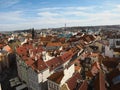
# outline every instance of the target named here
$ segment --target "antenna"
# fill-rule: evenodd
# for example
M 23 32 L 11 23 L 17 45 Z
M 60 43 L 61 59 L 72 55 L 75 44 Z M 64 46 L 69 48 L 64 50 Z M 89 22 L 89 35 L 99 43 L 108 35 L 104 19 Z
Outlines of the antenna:
M 66 29 L 66 22 L 65 24 L 65 31 Z

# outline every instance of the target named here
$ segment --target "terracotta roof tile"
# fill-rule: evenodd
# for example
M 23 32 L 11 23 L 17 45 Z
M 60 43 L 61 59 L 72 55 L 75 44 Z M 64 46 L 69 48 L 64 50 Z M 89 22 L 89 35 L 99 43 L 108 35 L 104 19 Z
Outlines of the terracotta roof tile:
M 106 89 L 105 80 L 105 76 L 103 72 L 101 70 L 98 75 L 97 73 L 97 75 L 94 81 L 95 81 L 94 84 L 94 86 L 95 90 L 108 90 Z
M 47 79 L 52 81 L 58 84 L 60 84 L 61 81 L 64 76 L 64 72 L 62 71 L 54 73 L 47 78 Z
M 54 46 L 62 46 L 62 43 L 60 42 L 49 42 L 47 45 L 47 47 Z
M 3 50 L 8 51 L 6 52 L 11 52 L 13 50 L 10 48 L 11 47 L 7 45 L 3 47 Z
M 25 44 L 25 45 L 18 47 L 17 50 L 18 55 L 20 55 L 22 59 L 23 60 L 24 60 L 27 65 L 30 66 L 37 71 L 41 71 L 48 68 L 46 64 L 42 59 L 41 61 L 41 56 L 36 54 L 39 53 L 43 51 L 44 49 L 43 48 L 38 46 L 38 48 L 33 48 L 33 46 L 31 45 Z M 33 57 L 30 57 L 29 55 L 29 51 L 30 49 L 33 53 L 34 54 Z M 36 58 L 37 57 L 37 60 L 35 60 L 35 56 Z M 37 55 L 37 56 L 36 56 L 36 55 Z
M 34 65 L 32 65 L 35 70 L 40 71 L 44 70 L 48 68 L 46 64 L 43 60 L 39 59 L 32 64 Z
M 93 73 L 92 75 L 91 71 L 87 71 L 86 74 L 87 77 L 93 77 Z
M 85 80 L 80 87 L 79 90 L 88 90 L 88 85 L 87 80 Z
M 29 67 L 30 66 L 34 63 L 34 60 L 30 59 L 26 61 L 26 63 Z
M 83 80 L 82 79 L 80 75 L 80 73 L 76 73 L 66 82 L 67 84 L 69 89 L 72 90 L 87 90 L 87 85 L 88 87 L 86 79 L 85 81 Z M 80 81 L 81 80 L 81 82 L 77 82 Z
M 0 44 L 0 49 L 3 48 L 4 45 L 2 44 Z
M 63 36 L 62 38 L 59 38 L 59 40 L 61 43 L 65 43 L 65 39 L 66 40 Z
M 77 80 L 81 80 L 82 79 L 79 73 L 77 73 L 74 75 L 66 82 L 70 90 L 74 90 L 76 88 L 77 84 Z
M 61 56 L 60 57 L 63 62 L 66 62 L 72 58 L 73 54 L 71 51 L 69 51 L 65 53 Z
M 63 64 L 61 63 L 63 63 L 59 57 L 56 57 L 52 59 L 46 62 L 46 63 L 48 66 L 51 72 L 52 69 L 53 70 L 59 66 Z
M 94 77 L 99 71 L 101 69 L 99 63 L 98 62 L 94 62 L 96 63 L 92 64 L 91 72 Z
M 51 41 L 52 37 L 53 36 L 47 36 L 45 37 L 40 37 L 40 40 L 43 41 Z

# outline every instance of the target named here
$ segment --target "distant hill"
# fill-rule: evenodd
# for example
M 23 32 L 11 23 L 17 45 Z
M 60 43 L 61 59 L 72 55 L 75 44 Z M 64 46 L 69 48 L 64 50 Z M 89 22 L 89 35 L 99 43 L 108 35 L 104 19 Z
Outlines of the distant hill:
M 90 30 L 91 29 L 91 30 L 98 30 L 101 29 L 101 30 L 120 30 L 120 25 L 99 25 L 99 26 L 73 26 L 73 27 L 48 28 L 48 29 L 40 29 L 38 30 L 38 29 L 35 29 L 35 31 L 46 31 L 46 30 L 51 30 L 54 31 L 54 30 L 57 30 L 59 32 L 60 31 L 61 32 L 61 30 L 68 31 L 69 30 L 69 31 L 78 31 L 78 30 Z M 26 30 L 14 30 L 14 31 L 12 31 L 12 32 L 18 32 L 19 33 L 19 32 L 31 32 L 31 29 L 26 29 Z M 9 31 L 7 31 L 8 33 Z M 11 31 L 10 31 L 11 32 Z

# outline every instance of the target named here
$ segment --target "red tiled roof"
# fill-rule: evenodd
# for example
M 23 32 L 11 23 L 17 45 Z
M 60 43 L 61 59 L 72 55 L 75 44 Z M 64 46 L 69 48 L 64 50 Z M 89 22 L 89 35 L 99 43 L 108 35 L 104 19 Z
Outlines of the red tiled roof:
M 53 70 L 59 66 L 62 65 L 62 62 L 59 57 L 56 57 L 52 59 L 46 62 L 46 63 L 48 66 L 51 72 L 52 69 Z
M 61 56 L 60 57 L 64 63 L 65 62 L 66 62 L 72 58 L 73 54 L 71 51 L 69 51 L 65 53 Z
M 94 77 L 99 71 L 100 69 L 100 66 L 98 62 L 95 62 L 92 66 L 91 72 Z
M 26 61 L 26 63 L 29 67 L 30 66 L 34 63 L 34 60 L 30 59 Z
M 86 79 L 85 82 L 84 80 L 81 86 L 80 86 L 79 90 L 88 90 L 88 84 Z
M 62 43 L 60 42 L 49 42 L 47 45 L 47 47 L 52 46 L 62 46 Z
M 95 90 L 108 90 L 106 88 L 105 81 L 105 77 L 103 72 L 101 71 L 100 71 L 95 80 L 94 85 Z
M 92 41 L 96 39 L 95 38 L 93 35 L 89 35 L 89 36 Z
M 76 46 L 72 48 L 68 51 L 70 51 L 74 54 L 76 54 L 78 52 L 78 48 Z
M 87 85 L 88 87 L 87 81 L 83 81 L 79 83 L 76 81 L 81 80 L 82 80 L 81 75 L 80 77 L 80 73 L 77 73 L 75 74 L 66 82 L 68 86 L 69 89 L 72 90 L 76 90 L 74 89 L 81 90 L 87 90 Z
M 33 48 L 33 46 L 28 44 L 26 44 L 17 48 L 17 52 L 20 56 L 21 55 L 27 56 L 29 54 L 28 51 L 31 50 L 32 51 L 35 56 L 37 54 L 35 53 L 40 53 L 45 50 L 40 46 L 36 47 L 38 48 Z
M 0 49 L 3 48 L 4 45 L 2 44 L 0 44 Z
M 39 70 L 40 71 L 44 70 L 48 68 L 46 64 L 43 60 L 39 59 L 36 61 L 35 61 L 33 65 L 32 65 L 35 70 Z
M 47 78 L 47 79 L 52 81 L 58 84 L 60 84 L 61 81 L 64 76 L 64 72 L 62 71 L 54 73 Z
M 52 37 L 53 36 L 47 36 L 45 37 L 40 37 L 40 40 L 43 41 L 51 41 Z
M 77 84 L 77 80 L 81 80 L 81 77 L 79 73 L 77 73 L 74 75 L 66 82 L 70 90 L 74 90 L 75 89 Z
M 80 45 L 77 45 L 77 46 L 80 50 L 84 48 Z
M 92 75 L 91 71 L 87 71 L 86 74 L 86 76 L 91 77 L 93 77 L 93 73 Z
M 83 38 L 84 41 L 89 42 L 94 40 L 96 39 L 92 36 L 94 35 L 84 35 Z
M 48 68 L 46 64 L 44 61 L 40 59 L 40 55 L 37 55 L 37 53 L 42 52 L 44 50 L 42 47 L 38 46 L 38 48 L 33 48 L 32 45 L 28 45 L 28 44 L 26 44 L 22 46 L 17 48 L 17 53 L 18 53 L 18 55 L 20 55 L 23 61 L 24 60 L 27 65 L 30 66 L 34 69 L 36 70 L 42 71 L 43 70 Z M 32 52 L 33 52 L 34 55 L 33 55 L 34 57 L 29 57 L 29 52 L 28 52 L 31 49 Z M 35 61 L 35 57 L 37 57 L 38 60 Z M 37 55 L 37 56 L 36 55 Z
M 4 46 L 3 49 L 8 52 L 11 52 L 13 50 L 9 47 L 11 46 L 6 45 L 8 46 Z
M 59 38 L 59 40 L 61 43 L 65 43 L 65 39 L 66 40 L 63 36 L 62 38 Z
M 22 55 L 27 56 L 27 52 L 26 48 L 22 46 L 23 47 L 18 47 L 16 51 L 17 51 L 18 55 L 24 56 Z
M 85 41 L 82 39 L 80 40 L 80 44 L 83 48 L 85 44 Z

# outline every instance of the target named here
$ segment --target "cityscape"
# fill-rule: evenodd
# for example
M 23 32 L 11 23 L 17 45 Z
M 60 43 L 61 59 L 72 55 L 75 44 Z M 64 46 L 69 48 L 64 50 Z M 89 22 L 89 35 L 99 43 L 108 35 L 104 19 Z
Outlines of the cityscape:
M 45 0 L 47 1 L 39 0 L 34 1 L 30 0 L 10 0 L 6 1 L 2 0 L 0 2 L 0 15 L 1 13 L 0 22 L 0 90 L 120 90 L 120 24 L 119 17 L 120 11 L 120 1 L 114 0 L 103 0 L 99 1 L 95 0 L 92 2 L 86 0 L 74 1 L 70 0 L 66 1 L 62 0 L 58 2 L 59 1 L 53 0 Z
M 1 38 L 0 49 L 1 47 L 0 56 L 0 78 L 2 90 L 119 90 L 120 88 L 120 78 L 119 80 L 120 70 L 120 30 L 118 30 L 118 26 L 98 26 L 94 27 L 71 27 L 71 29 L 66 27 L 62 28 L 51 29 L 41 30 L 34 30 L 34 28 L 27 30 L 10 32 L 0 33 Z

